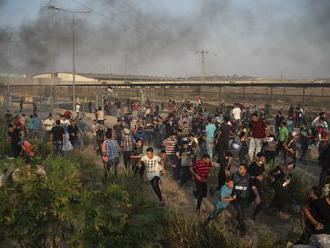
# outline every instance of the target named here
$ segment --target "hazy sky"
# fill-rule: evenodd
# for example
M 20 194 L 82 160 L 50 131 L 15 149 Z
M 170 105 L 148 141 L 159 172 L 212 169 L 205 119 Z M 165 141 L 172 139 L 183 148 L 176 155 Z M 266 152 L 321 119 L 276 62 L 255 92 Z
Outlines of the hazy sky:
M 330 77 L 330 0 L 118 0 L 0 0 L 0 72 L 21 73 L 31 73 L 52 70 L 71 70 L 72 42 L 71 16 L 67 13 L 56 12 L 53 23 L 51 11 L 45 7 L 50 4 L 73 10 L 86 10 L 84 4 L 92 9 L 91 14 L 78 16 L 75 28 L 77 36 L 77 71 L 88 72 L 106 72 L 123 73 L 126 61 L 128 73 L 160 75 L 196 75 L 200 73 L 199 58 L 195 51 L 205 49 L 210 52 L 206 57 L 206 74 L 231 75 L 232 74 L 279 77 L 280 73 L 289 78 Z

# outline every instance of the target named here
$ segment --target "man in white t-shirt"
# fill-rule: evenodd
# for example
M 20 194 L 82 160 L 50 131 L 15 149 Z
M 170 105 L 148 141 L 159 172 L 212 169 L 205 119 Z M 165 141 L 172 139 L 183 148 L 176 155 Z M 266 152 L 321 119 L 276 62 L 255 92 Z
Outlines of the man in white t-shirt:
M 104 124 L 105 116 L 105 114 L 101 107 L 100 106 L 97 112 L 97 117 L 98 123 L 103 124 Z
M 49 114 L 47 119 L 44 121 L 44 125 L 46 132 L 46 137 L 47 141 L 49 141 L 50 135 L 52 129 L 55 125 L 55 121 L 52 119 L 52 115 L 50 114 Z
M 163 173 L 165 172 L 164 165 L 162 159 L 158 156 L 154 155 L 154 153 L 153 148 L 149 147 L 146 151 L 146 155 L 145 155 L 141 158 L 141 162 L 145 165 L 145 169 L 147 173 L 147 177 L 154 191 L 158 197 L 160 202 L 164 205 L 164 201 L 159 187 L 160 175 L 161 171 Z
M 239 127 L 241 123 L 241 108 L 239 107 L 240 106 L 236 104 L 234 109 L 232 110 L 232 114 L 234 118 L 236 125 L 236 127 Z
M 76 115 L 78 119 L 80 116 L 80 107 L 81 107 L 79 102 L 78 102 L 75 107 Z
M 237 104 L 234 109 L 232 111 L 233 116 L 235 121 L 240 121 L 241 119 L 241 109 Z

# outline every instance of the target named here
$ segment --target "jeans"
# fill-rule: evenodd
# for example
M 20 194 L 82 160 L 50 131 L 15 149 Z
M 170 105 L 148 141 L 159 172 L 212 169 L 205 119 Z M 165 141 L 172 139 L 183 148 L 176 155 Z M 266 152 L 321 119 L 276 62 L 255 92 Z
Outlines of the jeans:
M 123 160 L 126 171 L 127 170 L 130 168 L 130 159 L 131 151 L 123 151 Z
M 212 141 L 206 140 L 207 153 L 208 153 L 212 161 L 213 156 L 214 144 L 214 142 Z
M 274 208 L 280 211 L 285 211 L 287 207 L 288 196 L 286 195 L 288 194 L 286 188 L 282 187 L 281 183 L 279 182 L 275 182 L 273 185 L 273 186 L 275 193 L 275 194 L 272 200 L 271 201 L 270 208 Z
M 225 209 L 223 208 L 219 208 L 215 205 L 214 209 L 208 216 L 205 222 L 206 224 L 210 222 L 211 220 L 216 219 L 219 214 Z
M 249 142 L 249 149 L 248 153 L 250 161 L 253 161 L 256 155 L 261 151 L 262 147 L 262 139 L 255 138 L 251 138 Z
M 260 203 L 258 204 L 256 204 L 255 209 L 252 216 L 253 216 L 254 219 L 260 212 L 265 204 L 265 199 L 263 190 L 259 187 L 256 187 L 256 189 L 260 198 Z
M 245 230 L 245 221 L 244 223 L 245 217 L 245 213 L 248 206 L 248 200 L 244 198 L 241 198 L 234 201 L 233 204 L 237 212 L 237 219 L 239 223 L 239 229 L 244 230 Z
M 63 141 L 53 141 L 53 152 L 56 154 L 60 154 L 62 153 Z
M 303 160 L 304 160 L 304 159 L 306 155 L 308 150 L 308 146 L 309 144 L 308 140 L 305 140 L 301 139 L 301 149 L 302 153 L 301 154 L 301 158 L 299 159 Z
M 227 177 L 225 173 L 225 168 L 224 166 L 220 166 L 219 171 L 217 177 L 218 175 L 218 188 L 216 189 L 220 190 L 222 186 L 226 183 L 226 179 Z
M 145 169 L 145 165 L 143 163 L 139 166 L 138 162 L 135 162 L 134 167 L 133 165 L 134 174 L 135 176 L 138 172 L 140 176 L 140 179 L 143 179 Z
M 17 144 L 11 144 L 11 148 L 12 154 L 15 158 L 19 156 L 21 151 L 21 146 Z
M 218 154 L 218 160 L 224 159 L 225 155 L 225 154 L 229 149 L 229 144 L 228 140 L 224 141 L 226 140 L 221 140 L 216 146 L 216 150 Z
M 181 169 L 180 181 L 181 185 L 185 185 L 184 184 L 191 179 L 191 174 L 190 167 L 188 166 L 182 166 Z
M 208 188 L 207 183 L 205 182 L 201 182 L 195 181 L 196 189 L 197 204 L 196 211 L 199 211 L 201 206 L 202 200 L 203 198 L 207 196 Z
M 160 178 L 157 176 L 156 176 L 152 178 L 153 179 L 149 181 L 154 191 L 159 199 L 159 201 L 162 201 L 162 196 L 159 185 Z
M 104 167 L 105 165 L 105 176 L 106 178 L 108 174 L 109 174 L 112 167 L 114 168 L 115 176 L 119 175 L 118 174 L 118 170 L 119 158 L 117 157 L 113 159 L 108 159 L 110 160 L 106 161 Z
M 319 185 L 320 187 L 324 187 L 325 184 L 328 178 L 330 178 L 330 170 L 325 168 L 322 168 L 320 173 L 319 180 Z

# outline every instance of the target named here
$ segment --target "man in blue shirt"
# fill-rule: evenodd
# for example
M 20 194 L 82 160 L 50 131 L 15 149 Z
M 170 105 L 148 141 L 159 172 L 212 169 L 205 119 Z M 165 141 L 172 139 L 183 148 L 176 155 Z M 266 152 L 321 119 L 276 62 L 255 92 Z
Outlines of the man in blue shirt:
M 115 176 L 119 175 L 118 174 L 119 156 L 119 146 L 116 140 L 112 138 L 112 130 L 110 129 L 108 129 L 106 133 L 106 139 L 103 144 L 104 147 L 103 152 L 103 157 L 105 168 L 105 176 L 107 176 L 110 172 L 111 167 L 114 167 Z
M 42 135 L 40 134 L 41 128 L 41 121 L 37 114 L 35 113 L 32 118 L 31 120 L 32 134 L 33 137 L 39 137 Z
M 226 184 L 222 186 L 220 190 L 218 190 L 216 199 L 214 205 L 214 209 L 209 215 L 205 221 L 206 226 L 210 221 L 214 219 L 230 204 L 230 202 L 236 199 L 236 196 L 232 196 L 232 192 L 234 184 L 233 178 L 229 177 L 226 180 Z
M 213 157 L 214 144 L 214 140 L 216 128 L 215 124 L 213 123 L 211 118 L 209 118 L 208 121 L 208 123 L 205 128 L 206 137 L 207 153 L 210 155 L 211 161 Z

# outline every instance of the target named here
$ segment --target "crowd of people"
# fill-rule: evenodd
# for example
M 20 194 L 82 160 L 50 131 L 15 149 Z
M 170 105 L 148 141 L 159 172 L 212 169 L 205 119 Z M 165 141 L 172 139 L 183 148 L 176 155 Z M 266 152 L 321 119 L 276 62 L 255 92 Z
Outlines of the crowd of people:
M 236 211 L 238 229 L 242 232 L 246 231 L 246 209 L 253 206 L 252 220 L 257 221 L 258 214 L 263 210 L 282 213 L 288 212 L 292 202 L 288 191 L 298 163 L 307 164 L 309 147 L 316 147 L 319 155 L 318 162 L 321 167 L 318 184 L 313 187 L 302 209 L 304 226 L 302 237 L 297 243 L 307 243 L 312 234 L 330 235 L 330 198 L 329 194 L 330 172 L 330 152 L 328 123 L 324 112 L 319 112 L 314 120 L 308 121 L 306 110 L 299 105 L 279 109 L 274 118 L 269 103 L 260 109 L 257 105 L 243 105 L 238 103 L 233 106 L 222 104 L 216 108 L 206 108 L 199 96 L 195 102 L 185 101 L 178 103 L 172 100 L 165 103 L 146 102 L 142 104 L 136 101 L 115 102 L 117 123 L 110 127 L 106 122 L 108 111 L 101 108 L 92 111 L 91 101 L 88 107 L 94 114 L 90 128 L 95 141 L 95 151 L 102 158 L 106 178 L 111 172 L 118 176 L 120 160 L 126 171 L 135 175 L 143 180 L 145 174 L 161 204 L 166 205 L 161 190 L 160 183 L 164 174 L 170 174 L 180 187 L 188 186 L 190 181 L 195 182 L 196 212 L 200 215 L 204 198 L 215 192 L 214 210 L 206 217 L 205 224 L 217 218 L 220 213 L 232 205 Z M 65 113 L 55 121 L 50 114 L 44 122 L 45 138 L 52 141 L 54 152 L 58 154 L 82 147 L 85 124 L 77 112 L 77 118 Z M 13 156 L 18 156 L 21 136 L 40 136 L 41 122 L 36 113 L 28 119 L 22 114 L 12 117 L 9 111 L 4 114 L 9 126 L 8 134 L 11 138 Z M 216 190 L 208 184 L 212 168 L 218 169 Z M 265 185 L 271 185 L 275 194 L 268 203 L 265 198 Z

